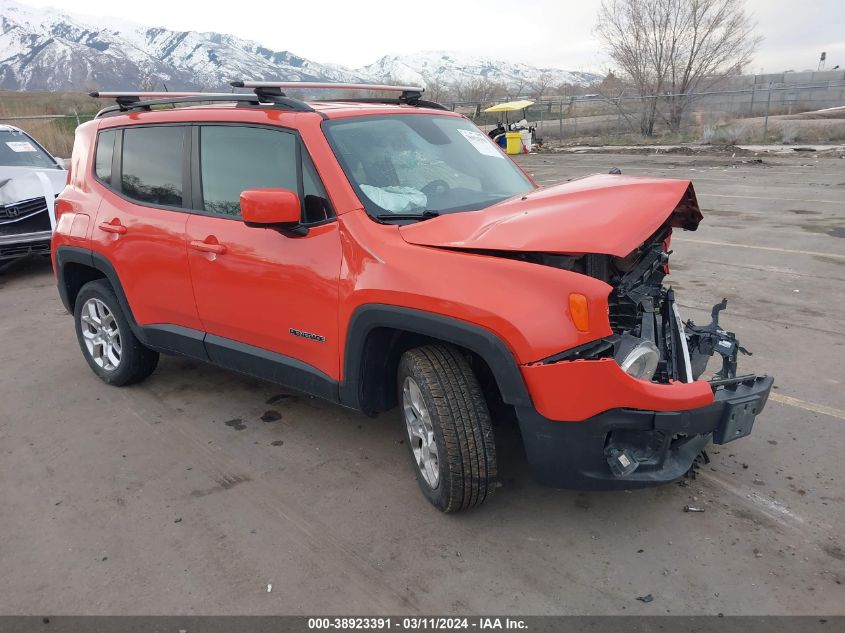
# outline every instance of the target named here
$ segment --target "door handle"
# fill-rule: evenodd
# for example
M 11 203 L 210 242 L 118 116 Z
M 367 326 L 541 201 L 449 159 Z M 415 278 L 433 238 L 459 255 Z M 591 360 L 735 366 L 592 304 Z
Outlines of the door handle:
M 225 253 L 227 249 L 225 245 L 217 243 L 210 243 L 206 241 L 192 240 L 189 244 L 192 249 L 202 252 L 221 255 Z
M 124 234 L 127 232 L 127 228 L 121 224 L 119 220 L 116 217 L 113 221 L 109 222 L 103 222 L 99 223 L 98 228 L 103 231 L 108 233 L 117 234 Z

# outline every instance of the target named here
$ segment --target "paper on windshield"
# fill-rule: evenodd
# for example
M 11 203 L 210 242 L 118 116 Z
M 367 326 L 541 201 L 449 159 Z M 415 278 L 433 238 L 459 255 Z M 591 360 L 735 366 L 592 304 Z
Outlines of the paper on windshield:
M 458 129 L 457 131 L 463 135 L 473 146 L 480 153 L 489 156 L 501 158 L 505 157 L 495 144 L 485 135 L 481 132 L 476 130 Z
M 6 145 L 13 151 L 18 153 L 25 152 L 37 152 L 36 148 L 30 143 L 25 141 L 15 141 L 11 142 L 6 142 Z
M 427 197 L 423 192 L 413 188 L 398 186 L 378 187 L 362 183 L 361 189 L 373 202 L 382 208 L 393 213 L 418 212 L 426 209 Z

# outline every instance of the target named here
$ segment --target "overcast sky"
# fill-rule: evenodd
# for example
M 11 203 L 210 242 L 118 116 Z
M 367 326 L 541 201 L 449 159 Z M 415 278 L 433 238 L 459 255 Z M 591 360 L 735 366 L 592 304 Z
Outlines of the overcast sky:
M 338 63 L 351 67 L 368 64 L 384 54 L 400 54 L 426 50 L 444 50 L 483 55 L 570 70 L 603 71 L 609 65 L 592 33 L 599 0 L 539 0 L 466 2 L 459 0 L 388 1 L 348 0 L 323 0 L 308 2 L 238 0 L 234 2 L 215 0 L 200 2 L 173 0 L 148 0 L 106 3 L 101 0 L 23 0 L 27 5 L 56 6 L 68 12 L 110 16 L 176 30 L 216 31 L 254 40 L 274 50 L 288 50 L 313 61 Z M 760 34 L 766 38 L 748 72 L 816 69 L 821 50 L 828 51 L 827 69 L 838 64 L 845 69 L 845 3 L 841 0 L 747 0 L 747 6 L 756 18 Z

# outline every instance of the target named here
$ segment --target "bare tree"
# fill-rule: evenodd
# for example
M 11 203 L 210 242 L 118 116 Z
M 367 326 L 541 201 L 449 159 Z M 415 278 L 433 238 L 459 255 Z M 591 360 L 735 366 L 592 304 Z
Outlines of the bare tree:
M 517 99 L 521 96 L 524 96 L 526 85 L 525 80 L 521 77 L 513 78 L 512 83 L 505 86 L 505 96 L 509 99 Z
M 453 85 L 452 90 L 458 101 L 475 102 L 489 102 L 501 95 L 506 93 L 506 89 L 502 85 L 492 81 L 485 77 L 476 77 L 471 79 L 458 81 Z
M 755 24 L 745 9 L 744 0 L 602 0 L 596 30 L 612 60 L 628 75 L 636 91 L 644 101 L 640 123 L 641 133 L 652 136 L 658 112 L 660 95 L 664 95 L 668 105 L 666 120 L 672 130 L 678 129 L 690 100 L 689 94 L 706 87 L 711 87 L 728 76 L 738 74 L 751 59 L 761 40 L 754 32 Z
M 627 127 L 634 131 L 637 129 L 637 124 L 632 119 L 632 115 L 626 110 L 624 96 L 629 87 L 623 80 L 615 75 L 612 70 L 609 70 L 604 78 L 598 83 L 591 87 L 599 97 L 616 109 L 617 115 L 617 133 L 621 132 L 620 128 L 621 118 L 625 120 Z
M 449 101 L 451 98 L 450 92 L 447 86 L 443 83 L 433 78 L 425 80 L 425 88 L 424 99 L 437 102 L 442 102 Z
M 547 72 L 543 72 L 529 84 L 531 92 L 531 96 L 538 100 L 540 100 L 552 86 L 553 76 Z

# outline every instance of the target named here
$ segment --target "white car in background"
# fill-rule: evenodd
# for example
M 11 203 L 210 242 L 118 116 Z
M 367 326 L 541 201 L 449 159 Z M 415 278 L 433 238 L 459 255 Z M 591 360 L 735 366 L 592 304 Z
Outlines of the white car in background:
M 0 125 L 0 268 L 14 259 L 31 254 L 49 255 L 52 233 L 55 228 L 54 200 L 66 185 L 67 173 L 62 160 L 54 157 L 29 135 L 14 126 Z

